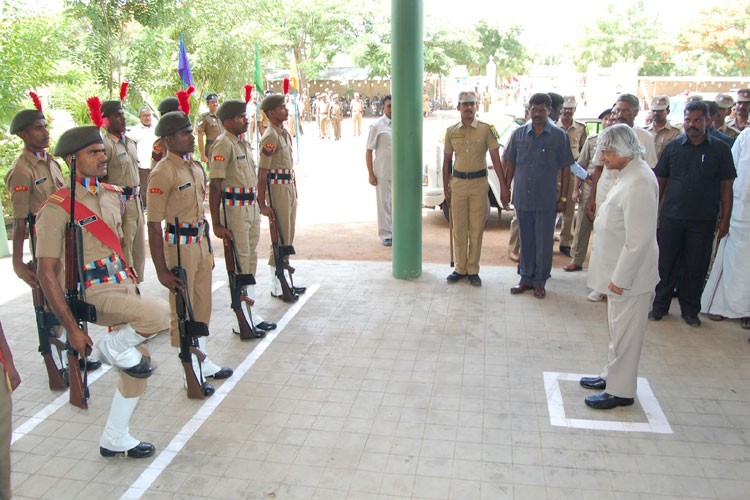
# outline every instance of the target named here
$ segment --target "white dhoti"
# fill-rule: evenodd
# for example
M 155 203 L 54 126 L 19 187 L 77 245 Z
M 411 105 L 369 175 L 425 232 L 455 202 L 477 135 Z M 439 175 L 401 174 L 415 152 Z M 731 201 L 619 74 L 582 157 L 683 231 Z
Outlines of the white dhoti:
M 729 233 L 720 242 L 711 272 L 703 293 L 701 303 L 701 312 L 708 314 L 714 314 L 732 318 L 750 317 L 750 282 L 747 277 L 750 272 L 750 221 L 740 221 L 731 219 Z

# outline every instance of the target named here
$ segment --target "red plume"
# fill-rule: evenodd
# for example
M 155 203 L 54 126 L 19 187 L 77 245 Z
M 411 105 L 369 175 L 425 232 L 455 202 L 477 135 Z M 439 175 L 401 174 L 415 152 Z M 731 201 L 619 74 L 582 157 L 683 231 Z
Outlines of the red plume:
M 254 87 L 253 85 L 246 84 L 247 85 L 244 85 L 245 95 L 245 99 L 246 105 L 251 100 L 252 94 Z
M 289 78 L 285 78 L 284 77 L 282 86 L 283 92 L 284 95 L 288 94 L 290 86 L 290 80 Z
M 121 83 L 119 97 L 121 102 L 125 103 L 124 102 L 127 96 L 128 90 L 129 82 L 125 81 Z
M 102 101 L 96 96 L 87 99 L 86 101 L 89 111 L 89 115 L 93 123 L 96 127 L 101 128 L 103 124 L 104 120 L 101 111 Z
M 188 115 L 190 114 L 190 103 L 189 101 L 190 95 L 189 91 L 183 90 L 179 90 L 177 93 L 177 97 L 179 104 L 179 109 L 183 112 Z
M 34 104 L 35 108 L 39 111 L 43 111 L 42 103 L 39 96 L 35 92 L 31 91 L 30 90 L 29 94 Z
M 186 92 L 187 91 L 188 96 L 192 95 L 195 91 L 195 87 L 191 85 L 187 88 Z

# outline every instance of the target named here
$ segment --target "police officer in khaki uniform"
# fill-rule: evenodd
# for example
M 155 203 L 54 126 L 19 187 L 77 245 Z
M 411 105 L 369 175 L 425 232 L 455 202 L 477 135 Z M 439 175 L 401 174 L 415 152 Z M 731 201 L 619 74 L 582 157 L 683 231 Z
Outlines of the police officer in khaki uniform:
M 738 90 L 735 112 L 735 117 L 727 121 L 727 127 L 732 128 L 741 133 L 748 124 L 748 117 L 750 113 L 750 89 L 748 88 Z
M 352 116 L 353 122 L 353 134 L 355 137 L 361 135 L 362 127 L 362 119 L 364 107 L 364 103 L 360 98 L 360 94 L 355 92 L 352 100 L 350 104 L 350 108 Z
M 670 104 L 669 97 L 665 95 L 658 95 L 653 98 L 650 108 L 652 118 L 652 122 L 644 128 L 652 134 L 655 143 L 657 159 L 659 158 L 664 147 L 681 133 L 681 129 L 673 126 L 667 121 L 667 116 L 670 111 Z
M 451 284 L 467 277 L 472 286 L 481 286 L 481 279 L 478 274 L 483 232 L 489 202 L 488 195 L 489 186 L 487 176 L 486 154 L 489 149 L 493 167 L 497 172 L 501 172 L 499 151 L 498 134 L 493 126 L 476 119 L 477 98 L 474 92 L 460 92 L 457 108 L 461 114 L 461 121 L 446 130 L 443 166 L 443 182 L 446 201 L 450 204 L 456 260 L 456 268 L 446 279 Z M 506 184 L 504 176 L 499 175 L 502 205 L 507 208 L 510 197 L 510 192 Z
M 341 123 L 343 119 L 343 107 L 341 103 L 340 98 L 338 94 L 334 94 L 333 98 L 333 102 L 330 109 L 331 122 L 333 130 L 334 136 L 334 140 L 339 141 L 341 138 Z
M 330 114 L 330 110 L 331 106 L 328 100 L 328 96 L 326 94 L 322 94 L 318 106 L 318 112 L 320 120 L 319 125 L 320 133 L 320 137 L 326 139 L 330 138 L 330 125 L 331 121 Z
M 54 154 L 64 158 L 69 165 L 76 159 L 75 197 L 75 218 L 83 225 L 82 234 L 82 285 L 86 290 L 86 301 L 96 306 L 97 324 L 112 328 L 97 344 L 103 359 L 120 370 L 120 378 L 113 398 L 109 417 L 100 440 L 100 454 L 106 458 L 124 454 L 132 458 L 143 458 L 153 455 L 155 449 L 152 444 L 140 441 L 129 434 L 129 421 L 146 386 L 146 379 L 153 371 L 145 341 L 169 328 L 166 302 L 155 298 L 145 299 L 139 292 L 128 262 L 123 259 L 122 193 L 119 187 L 98 181 L 107 174 L 108 164 L 102 137 L 97 126 L 72 128 L 61 135 Z M 51 307 L 66 330 L 71 346 L 81 353 L 94 342 L 81 328 L 69 309 L 58 276 L 65 259 L 65 230 L 70 217 L 70 189 L 66 187 L 53 194 L 39 212 L 37 223 L 39 280 Z
M 208 163 L 211 152 L 212 145 L 216 139 L 223 131 L 223 127 L 216 114 L 219 105 L 217 94 L 212 93 L 207 95 L 206 99 L 207 105 L 209 110 L 201 114 L 196 121 L 196 128 L 198 135 L 198 144 L 202 162 Z
M 564 97 L 562 112 L 556 125 L 566 131 L 569 139 L 571 152 L 575 160 L 577 160 L 585 142 L 588 134 L 585 124 L 579 121 L 573 119 L 577 106 L 577 102 L 575 96 L 570 95 Z M 573 237 L 575 206 L 572 196 L 575 176 L 571 173 L 571 178 L 569 184 L 568 192 L 565 196 L 566 200 L 566 207 L 563 213 L 563 219 L 560 237 L 560 252 L 567 256 L 571 256 L 571 248 Z
M 246 110 L 246 103 L 238 100 L 229 100 L 222 103 L 217 112 L 225 131 L 217 139 L 213 146 L 211 159 L 209 201 L 214 233 L 219 238 L 228 238 L 234 241 L 236 254 L 242 273 L 256 275 L 257 267 L 257 249 L 260 233 L 260 212 L 256 202 L 257 192 L 257 174 L 251 146 L 244 138 L 243 134 L 248 130 L 249 122 Z M 255 327 L 264 330 L 274 330 L 277 324 L 263 320 L 254 307 L 249 310 Z M 255 285 L 248 285 L 245 290 L 249 298 L 255 300 Z
M 283 123 L 287 118 L 289 113 L 284 102 L 284 95 L 273 94 L 266 97 L 261 104 L 261 109 L 268 117 L 270 124 L 260 141 L 260 157 L 258 183 L 258 201 L 262 215 L 270 218 L 274 217 L 279 233 L 279 244 L 284 247 L 293 245 L 296 224 L 297 194 L 293 165 L 291 137 L 283 127 Z M 280 284 L 275 274 L 273 249 L 269 259 L 272 283 L 271 294 L 275 297 L 282 297 Z M 306 287 L 294 287 L 294 292 L 298 294 L 304 293 Z M 288 262 L 288 255 L 284 258 Z
M 732 139 L 736 139 L 739 134 L 738 130 L 730 126 L 726 123 L 726 119 L 729 115 L 734 105 L 734 99 L 730 94 L 722 93 L 716 96 L 715 101 L 718 106 L 718 110 L 714 118 L 714 122 L 713 124 L 716 130 L 725 134 Z
M 206 188 L 205 174 L 202 167 L 192 156 L 195 139 L 189 117 L 183 111 L 174 111 L 164 115 L 160 120 L 155 131 L 157 136 L 163 139 L 167 153 L 150 174 L 148 192 L 148 229 L 150 250 L 159 281 L 172 292 L 182 289 L 185 285 L 170 270 L 177 265 L 177 242 L 179 238 L 182 265 L 186 271 L 188 281 L 187 289 L 192 305 L 196 321 L 209 323 L 211 311 L 212 262 L 203 205 Z M 222 368 L 208 358 L 206 347 L 206 337 L 199 337 L 200 350 L 207 355 L 200 367 L 194 354 L 193 361 L 195 373 L 207 378 L 222 379 L 230 377 L 233 372 L 230 368 Z M 179 349 L 179 324 L 175 306 L 175 293 L 170 293 L 171 319 L 171 345 Z M 205 396 L 213 394 L 213 387 L 204 380 L 200 380 Z M 180 228 L 175 227 L 176 216 L 179 220 Z M 161 229 L 165 220 L 165 232 Z
M 102 116 L 109 120 L 105 123 L 104 145 L 108 163 L 107 174 L 102 180 L 110 184 L 118 186 L 122 189 L 121 195 L 125 210 L 122 217 L 123 247 L 125 260 L 135 269 L 137 281 L 141 283 L 143 279 L 145 263 L 145 225 L 142 207 L 140 201 L 140 178 L 136 142 L 125 135 L 126 128 L 125 113 L 120 100 L 104 101 L 101 108 Z
M 157 109 L 160 117 L 170 112 L 179 110 L 179 100 L 175 97 L 167 97 L 158 104 Z M 154 142 L 152 150 L 150 170 L 154 169 L 156 165 L 162 158 L 166 152 L 164 147 L 162 138 L 158 137 Z M 147 193 L 144 192 L 143 196 L 147 198 Z M 144 190 L 148 187 L 146 186 L 142 186 Z

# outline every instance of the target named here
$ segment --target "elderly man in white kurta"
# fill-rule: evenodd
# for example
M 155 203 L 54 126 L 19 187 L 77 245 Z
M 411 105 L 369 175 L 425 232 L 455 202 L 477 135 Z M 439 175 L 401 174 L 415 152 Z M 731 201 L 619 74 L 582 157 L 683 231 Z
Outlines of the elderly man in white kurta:
M 391 162 L 392 140 L 391 115 L 391 95 L 386 95 L 383 100 L 383 107 L 384 115 L 370 126 L 366 148 L 366 164 L 368 169 L 369 183 L 376 187 L 378 223 L 378 235 L 385 246 L 392 246 L 392 181 Z
M 619 178 L 607 195 L 594 222 L 595 235 L 590 267 L 596 277 L 595 290 L 607 290 L 609 331 L 610 335 L 609 362 L 598 377 L 583 377 L 580 382 L 583 387 L 604 391 L 585 399 L 586 405 L 596 409 L 609 409 L 633 404 L 636 392 L 637 370 L 647 322 L 647 315 L 653 299 L 655 287 L 659 280 L 656 232 L 658 201 L 658 186 L 656 178 L 648 164 L 643 159 L 643 149 L 633 129 L 620 123 L 607 129 L 599 136 L 598 147 L 606 168 L 619 171 Z
M 737 176 L 733 184 L 733 205 L 728 234 L 720 241 L 713 267 L 703 293 L 701 303 L 701 311 L 709 315 L 711 320 L 721 320 L 727 318 L 741 318 L 741 328 L 750 329 L 750 282 L 747 277 L 750 272 L 750 129 L 746 129 L 737 137 L 732 150 Z

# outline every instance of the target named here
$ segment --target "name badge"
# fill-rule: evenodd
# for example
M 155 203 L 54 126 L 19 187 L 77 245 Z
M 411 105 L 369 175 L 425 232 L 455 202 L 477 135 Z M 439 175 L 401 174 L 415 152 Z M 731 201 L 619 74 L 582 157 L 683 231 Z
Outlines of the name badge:
M 127 152 L 123 152 L 118 154 L 117 155 L 118 158 L 123 157 L 127 155 Z
M 34 181 L 35 186 L 36 185 L 39 185 L 43 183 L 47 180 L 47 177 L 43 177 Z
M 85 226 L 98 220 L 98 218 L 95 214 L 86 218 L 80 220 L 79 223 L 81 226 Z
M 244 160 L 246 157 L 246 155 L 241 155 L 236 157 L 236 160 Z
M 181 191 L 190 187 L 193 184 L 190 182 L 186 182 L 188 183 L 183 184 L 179 186 L 178 185 L 178 190 Z

